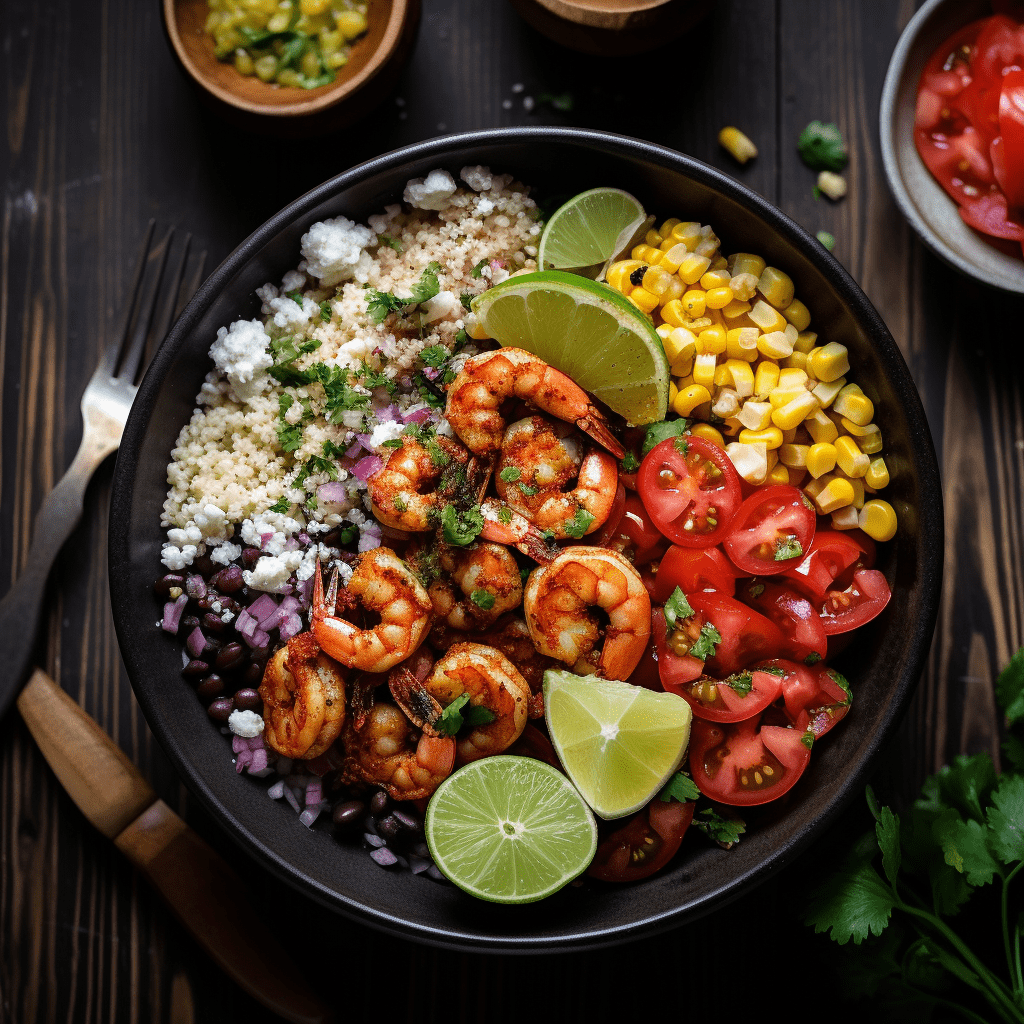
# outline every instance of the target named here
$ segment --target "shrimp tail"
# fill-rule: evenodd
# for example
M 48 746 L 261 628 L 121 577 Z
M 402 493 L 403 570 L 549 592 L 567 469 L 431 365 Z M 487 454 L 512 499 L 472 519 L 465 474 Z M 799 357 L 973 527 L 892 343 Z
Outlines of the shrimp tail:
M 602 413 L 592 405 L 587 407 L 589 415 L 577 419 L 576 424 L 581 430 L 600 444 L 619 460 L 623 457 L 625 450 L 620 441 L 615 437 Z
M 442 735 L 435 726 L 443 714 L 443 709 L 439 702 L 429 693 L 421 680 L 407 667 L 400 665 L 393 669 L 388 676 L 389 688 L 396 702 L 413 724 L 422 730 L 424 734 L 437 738 Z
M 328 617 L 334 616 L 337 598 L 337 581 L 338 573 L 336 567 L 332 574 L 325 598 L 322 580 L 322 567 L 318 559 L 314 577 L 314 586 L 312 598 L 312 620 L 321 621 Z

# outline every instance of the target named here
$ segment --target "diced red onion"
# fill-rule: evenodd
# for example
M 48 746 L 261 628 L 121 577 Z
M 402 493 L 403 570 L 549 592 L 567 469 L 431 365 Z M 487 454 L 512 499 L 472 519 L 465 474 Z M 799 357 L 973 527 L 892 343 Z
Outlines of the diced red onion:
M 300 812 L 299 818 L 300 822 L 308 828 L 311 828 L 319 814 L 319 808 L 307 808 Z
M 250 638 L 258 625 L 258 620 L 254 617 L 244 608 L 238 615 L 235 622 L 235 627 L 238 632 L 246 638 Z
M 371 858 L 382 867 L 389 867 L 395 865 L 398 861 L 398 857 L 390 850 L 385 847 L 381 847 L 370 851 Z
M 378 410 L 377 417 L 379 422 L 393 422 L 399 419 L 400 411 L 398 406 L 392 403 L 383 408 Z
M 428 407 L 423 407 L 419 408 L 415 408 L 405 413 L 402 418 L 405 423 L 412 423 L 421 424 L 430 418 L 430 411 Z
M 285 550 L 297 550 L 301 547 L 299 540 L 295 537 L 289 537 L 285 543 Z
M 187 594 L 183 593 L 173 602 L 169 602 L 164 605 L 163 617 L 161 623 L 161 628 L 170 633 L 177 634 L 183 612 L 189 600 Z
M 259 622 L 261 622 L 277 609 L 277 603 L 273 597 L 267 593 L 263 593 L 249 605 L 247 610 L 249 614 Z
M 344 459 L 354 459 L 364 447 L 361 441 L 358 439 L 344 452 Z
M 322 786 L 320 778 L 315 777 L 310 779 L 306 786 L 305 799 L 305 805 L 307 808 L 320 803 L 322 796 Z
M 287 640 L 301 632 L 303 624 L 300 615 L 296 612 L 289 612 L 279 625 L 279 635 L 282 640 Z
M 298 581 L 298 590 L 301 607 L 306 608 L 310 605 L 312 591 L 315 584 L 314 574 L 304 580 Z
M 275 532 L 264 532 L 260 534 L 261 547 L 265 547 L 269 541 L 273 538 Z
M 268 768 L 268 757 L 266 749 L 261 747 L 250 752 L 251 762 L 248 769 L 250 774 L 255 774 L 264 771 Z
M 370 434 L 358 434 L 357 439 L 360 444 L 369 451 L 373 451 Z
M 194 658 L 199 659 L 206 646 L 206 638 L 199 627 L 196 627 L 190 634 L 186 641 L 186 646 L 188 650 Z
M 291 788 L 286 785 L 284 788 L 284 796 L 288 802 L 293 808 L 297 814 L 300 814 L 302 810 L 296 797 Z
M 297 539 L 300 544 L 304 546 L 309 545 L 310 541 L 309 535 L 303 531 L 297 535 Z
M 301 606 L 301 600 L 292 595 L 287 595 L 282 598 L 279 606 L 282 613 L 287 614 L 298 611 Z
M 232 751 L 237 754 L 243 751 L 249 751 L 250 749 L 249 744 L 246 738 L 232 734 Z
M 372 455 L 359 460 L 352 468 L 353 475 L 362 482 L 366 482 L 371 476 L 382 468 L 384 463 L 378 456 Z
M 321 503 L 334 504 L 340 504 L 345 502 L 347 498 L 347 489 L 345 483 L 341 481 L 331 481 L 320 485 L 317 489 L 317 498 Z M 310 540 L 307 536 L 306 543 Z
M 275 800 L 280 799 L 285 795 L 285 783 L 283 779 L 279 779 L 268 788 L 267 794 L 270 798 Z

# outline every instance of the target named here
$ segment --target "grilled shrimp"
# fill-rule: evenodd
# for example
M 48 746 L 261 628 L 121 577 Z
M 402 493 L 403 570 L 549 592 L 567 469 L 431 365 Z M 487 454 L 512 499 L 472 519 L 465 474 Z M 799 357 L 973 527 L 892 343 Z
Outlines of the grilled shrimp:
M 433 518 L 443 504 L 454 497 L 461 483 L 465 487 L 470 453 L 456 441 L 442 436 L 433 438 L 425 445 L 413 437 L 401 437 L 401 446 L 392 451 L 383 467 L 367 480 L 373 514 L 383 525 L 410 532 L 427 532 L 434 528 Z
M 343 667 L 323 653 L 312 634 L 307 632 L 294 636 L 268 662 L 258 692 L 263 701 L 264 737 L 266 743 L 283 756 L 298 759 L 313 759 L 324 753 L 341 733 L 345 718 L 345 675 Z
M 428 590 L 436 616 L 454 628 L 461 630 L 480 629 L 489 625 L 505 612 L 518 607 L 522 601 L 523 587 L 518 565 L 509 550 L 500 544 L 488 542 L 475 542 L 466 547 L 443 546 L 438 556 L 443 576 L 431 584 Z
M 577 538 L 600 529 L 610 514 L 618 483 L 618 463 L 606 452 L 590 445 L 588 451 L 570 426 L 531 415 L 512 424 L 505 431 L 494 483 L 499 496 L 541 530 L 549 531 L 556 539 Z
M 558 661 L 538 651 L 535 646 L 526 623 L 522 618 L 508 617 L 507 621 L 495 624 L 494 628 L 474 636 L 475 641 L 494 648 L 506 656 L 516 667 L 530 688 L 531 696 L 528 708 L 528 718 L 538 718 L 544 715 L 543 694 L 543 675 L 547 669 L 560 666 Z
M 367 782 L 382 787 L 396 800 L 414 800 L 429 797 L 437 787 L 451 772 L 455 757 L 455 743 L 452 738 L 432 736 L 418 731 L 400 709 L 392 704 L 379 702 L 371 707 L 361 728 L 357 729 L 351 724 L 344 730 L 343 743 L 346 757 L 340 769 L 342 780 Z
M 608 549 L 580 545 L 567 548 L 548 565 L 539 567 L 531 573 L 524 594 L 524 608 L 531 637 L 540 652 L 573 666 L 582 660 L 604 678 L 626 680 L 641 660 L 651 629 L 651 609 L 650 598 L 638 572 L 622 555 Z M 595 650 L 602 631 L 597 618 L 586 609 L 595 605 L 607 615 L 608 624 L 604 629 L 604 642 L 598 657 Z
M 479 456 L 496 456 L 500 449 L 505 426 L 500 407 L 508 399 L 518 398 L 561 420 L 575 424 L 619 458 L 623 455 L 623 447 L 611 432 L 604 415 L 590 400 L 589 396 L 569 377 L 526 350 L 515 348 L 502 348 L 469 358 L 448 390 L 445 416 L 458 436 L 469 449 Z
M 514 547 L 540 563 L 547 563 L 558 553 L 558 549 L 544 536 L 543 531 L 509 506 L 493 498 L 486 498 L 481 502 L 480 511 L 484 522 L 479 537 L 485 540 Z
M 316 573 L 311 617 L 313 634 L 325 652 L 346 666 L 370 673 L 383 673 L 408 657 L 417 649 L 429 630 L 432 617 L 432 606 L 429 595 L 415 575 L 390 548 L 378 547 L 363 554 L 344 591 L 346 601 L 360 604 L 368 611 L 380 616 L 380 623 L 372 628 L 362 629 L 335 614 L 338 598 L 336 573 L 332 578 L 325 599 L 320 571 Z

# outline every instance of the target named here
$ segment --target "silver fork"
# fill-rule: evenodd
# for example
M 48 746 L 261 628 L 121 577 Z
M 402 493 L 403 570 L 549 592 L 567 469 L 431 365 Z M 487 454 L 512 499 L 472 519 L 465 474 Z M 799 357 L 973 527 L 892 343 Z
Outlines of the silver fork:
M 77 454 L 62 479 L 46 497 L 36 516 L 25 569 L 0 603 L 0 665 L 6 666 L 0 684 L 0 716 L 4 713 L 29 674 L 48 576 L 58 553 L 82 517 L 84 496 L 90 477 L 107 456 L 117 450 L 141 374 L 176 314 L 202 281 L 205 253 L 190 255 L 191 236 L 187 236 L 168 272 L 167 261 L 174 237 L 173 227 L 159 242 L 154 242 L 155 222 L 150 221 L 141 251 L 130 296 L 117 332 L 101 358 L 82 396 L 83 436 Z

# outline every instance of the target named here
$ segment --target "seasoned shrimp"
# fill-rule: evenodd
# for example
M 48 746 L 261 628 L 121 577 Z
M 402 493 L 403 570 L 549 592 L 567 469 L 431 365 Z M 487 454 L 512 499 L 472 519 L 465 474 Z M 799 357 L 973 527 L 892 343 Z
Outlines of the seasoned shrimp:
M 429 595 L 415 575 L 390 548 L 378 547 L 363 554 L 344 591 L 346 601 L 361 604 L 366 610 L 381 617 L 379 624 L 371 628 L 362 629 L 335 614 L 338 598 L 336 573 L 332 579 L 325 599 L 320 571 L 316 572 L 311 616 L 313 634 L 326 653 L 349 667 L 372 673 L 384 672 L 408 657 L 417 649 L 429 630 L 432 618 L 432 606 Z
M 448 390 L 445 416 L 463 443 L 477 455 L 495 457 L 500 449 L 505 426 L 500 407 L 508 399 L 518 398 L 561 420 L 575 424 L 620 459 L 624 448 L 611 432 L 604 415 L 590 400 L 589 396 L 569 377 L 526 350 L 515 348 L 502 348 L 469 358 Z
M 482 539 L 504 545 L 513 546 L 539 563 L 549 562 L 558 553 L 558 549 L 544 535 L 543 531 L 509 506 L 493 498 L 486 498 L 481 502 L 480 509 L 483 520 L 483 526 L 479 535 Z
M 522 601 L 523 587 L 518 565 L 509 550 L 500 544 L 477 541 L 466 547 L 442 546 L 439 552 L 439 564 L 443 575 L 429 586 L 428 590 L 436 616 L 458 630 L 480 629 L 489 625 L 505 612 L 518 607 Z
M 528 718 L 538 718 L 544 715 L 543 692 L 543 675 L 547 669 L 556 667 L 560 664 L 557 660 L 539 652 L 534 644 L 525 620 L 509 616 L 507 621 L 498 623 L 490 630 L 475 635 L 475 641 L 494 648 L 506 656 L 516 667 L 530 688 L 531 696 L 528 708 Z
M 605 678 L 626 680 L 640 661 L 651 631 L 651 609 L 650 598 L 638 572 L 622 555 L 608 549 L 580 545 L 568 548 L 546 566 L 538 567 L 530 576 L 524 594 L 524 608 L 530 633 L 538 650 L 571 666 L 583 660 Z M 604 629 L 604 643 L 597 658 L 595 649 L 602 631 L 597 618 L 586 609 L 595 605 L 607 615 L 608 624 Z
M 350 725 L 344 730 L 343 743 L 346 757 L 340 769 L 342 781 L 363 782 L 381 786 L 396 800 L 414 800 L 429 797 L 451 771 L 455 761 L 455 743 L 452 738 L 432 736 L 419 732 L 397 706 L 378 702 L 371 707 L 361 728 Z
M 444 436 L 433 437 L 425 444 L 410 436 L 401 437 L 401 445 L 390 453 L 384 466 L 367 480 L 373 514 L 383 525 L 410 532 L 427 532 L 434 528 L 434 517 L 442 505 L 454 498 L 460 488 L 467 486 L 467 467 L 470 457 L 469 452 L 457 442 Z
M 323 653 L 311 633 L 294 635 L 268 662 L 258 693 L 263 701 L 264 741 L 283 756 L 298 759 L 313 759 L 325 752 L 340 734 L 345 720 L 345 675 L 343 667 Z
M 511 424 L 505 431 L 494 483 L 499 496 L 541 530 L 546 530 L 556 539 L 577 538 L 600 529 L 611 512 L 618 484 L 618 464 L 608 453 L 593 446 L 586 448 L 568 425 L 532 415 Z

